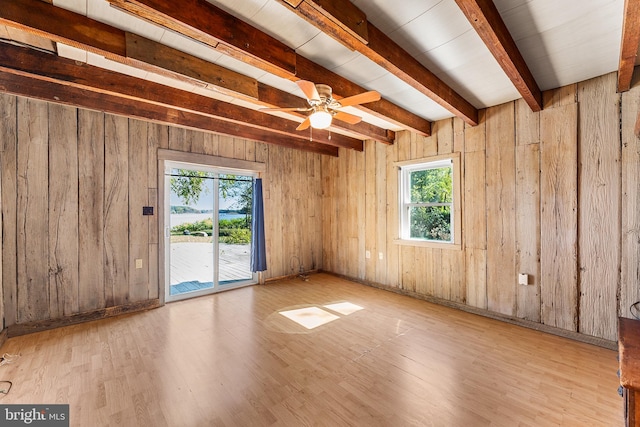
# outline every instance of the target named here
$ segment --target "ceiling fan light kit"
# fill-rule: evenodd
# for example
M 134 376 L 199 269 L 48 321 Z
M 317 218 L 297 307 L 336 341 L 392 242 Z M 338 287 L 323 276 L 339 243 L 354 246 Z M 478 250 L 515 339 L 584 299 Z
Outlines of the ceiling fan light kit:
M 325 109 L 319 109 L 312 113 L 309 117 L 310 122 L 312 128 L 317 129 L 326 129 L 331 125 L 332 121 L 332 115 Z

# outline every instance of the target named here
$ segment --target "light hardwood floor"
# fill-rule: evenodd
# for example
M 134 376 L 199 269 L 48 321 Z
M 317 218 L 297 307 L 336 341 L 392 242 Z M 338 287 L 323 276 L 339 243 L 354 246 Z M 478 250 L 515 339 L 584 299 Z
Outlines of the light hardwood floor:
M 9 339 L 0 352 L 22 354 L 16 362 L 0 367 L 0 379 L 15 382 L 10 393 L 0 399 L 0 403 L 69 403 L 72 426 L 308 426 L 485 426 L 623 426 L 622 399 L 617 395 L 616 352 L 534 331 L 346 281 L 327 274 L 315 274 L 307 282 L 297 279 L 256 286 L 174 303 L 155 310 Z M 349 302 L 363 308 L 350 314 L 331 313 L 338 318 L 310 331 L 283 316 L 279 311 L 308 307 L 321 308 L 335 302 Z

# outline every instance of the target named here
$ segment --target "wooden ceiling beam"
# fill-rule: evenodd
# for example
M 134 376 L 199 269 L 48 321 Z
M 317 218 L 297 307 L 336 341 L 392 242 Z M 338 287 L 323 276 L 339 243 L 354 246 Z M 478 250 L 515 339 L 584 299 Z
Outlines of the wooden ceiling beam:
M 542 111 L 542 93 L 501 16 L 492 0 L 455 0 L 458 5 L 503 70 L 519 92 L 532 111 Z
M 283 43 L 265 33 L 260 31 L 209 3 L 205 0 L 192 0 L 176 2 L 172 1 L 153 1 L 107 0 L 113 6 L 140 17 L 204 43 L 230 56 L 282 77 L 287 78 L 295 75 L 295 51 Z M 153 8 L 153 13 L 149 13 L 150 7 Z M 216 36 L 212 37 L 214 31 Z
M 206 116 L 144 102 L 126 102 L 120 97 L 52 82 L 0 71 L 0 91 L 26 97 L 39 99 L 51 102 L 89 109 L 158 123 L 178 126 L 198 130 L 202 130 L 296 149 L 325 155 L 338 156 L 338 148 L 315 142 L 305 141 L 295 138 L 246 126 L 241 124 L 216 120 Z
M 338 0 L 278 0 L 282 3 L 292 7 L 301 16 L 324 31 L 330 34 L 339 41 L 348 40 L 353 40 L 358 44 L 369 44 L 368 29 L 369 24 L 367 20 L 366 14 L 350 1 Z
M 264 85 L 258 90 L 257 80 L 155 42 L 96 21 L 92 19 L 37 0 L 6 0 L 0 10 L 0 22 L 46 38 L 92 52 L 118 62 L 226 94 L 248 101 L 272 107 L 287 107 L 293 105 L 304 105 L 304 100 L 298 97 L 296 104 L 287 103 L 279 105 L 270 103 L 270 99 L 279 99 L 281 90 Z M 335 121 L 332 129 L 339 132 L 344 130 L 362 139 L 374 139 L 388 144 L 393 142 L 395 134 L 382 128 L 365 123 L 353 125 Z
M 118 97 L 125 103 L 145 102 L 242 125 L 300 140 L 305 142 L 309 140 L 306 135 L 295 130 L 298 123 L 189 92 L 85 64 L 79 65 L 74 61 L 30 49 L 0 43 L 0 69 L 6 73 L 17 74 L 36 79 L 48 81 Z M 315 130 L 314 135 L 315 142 L 362 151 L 364 143 L 360 140 L 340 135 L 330 135 L 327 131 Z
M 618 92 L 623 92 L 630 89 L 637 55 L 640 44 L 640 0 L 625 0 L 624 7 L 620 53 L 618 72 Z
M 428 97 L 453 114 L 459 117 L 469 124 L 478 125 L 478 110 L 434 74 L 426 68 L 395 42 L 366 20 L 366 15 L 350 2 L 341 0 L 303 0 L 296 5 L 287 0 L 278 0 L 286 5 L 299 16 L 329 35 L 350 49 L 357 51 Z M 359 29 L 362 34 L 354 34 Z
M 252 65 L 284 78 L 295 76 L 295 51 L 276 39 L 258 30 L 205 0 L 186 0 L 179 4 L 169 1 L 156 1 L 107 0 L 113 7 L 162 27 L 166 28 L 209 46 L 238 60 Z
M 181 2 L 170 0 L 106 0 L 114 6 L 145 20 L 150 21 L 211 46 L 242 61 L 258 67 L 268 72 L 293 81 L 301 79 L 313 81 L 317 83 L 330 83 L 337 98 L 353 96 L 366 90 L 333 72 L 331 82 L 324 78 L 319 81 L 313 79 L 302 71 L 300 65 L 300 55 L 294 55 L 295 74 L 290 74 L 291 68 L 279 65 L 275 58 L 285 54 L 289 60 L 290 49 L 277 40 L 271 41 L 265 33 L 224 11 L 205 0 L 185 0 Z M 430 122 L 381 98 L 381 100 L 367 105 L 362 110 L 370 111 L 404 128 L 426 136 L 430 135 Z M 330 71 L 317 64 L 313 63 L 314 74 L 327 75 Z M 261 61 L 255 61 L 256 40 L 260 40 L 262 44 L 258 49 L 262 51 Z M 335 88 L 352 88 L 352 91 L 343 91 Z M 245 44 L 237 42 L 239 39 L 246 40 Z

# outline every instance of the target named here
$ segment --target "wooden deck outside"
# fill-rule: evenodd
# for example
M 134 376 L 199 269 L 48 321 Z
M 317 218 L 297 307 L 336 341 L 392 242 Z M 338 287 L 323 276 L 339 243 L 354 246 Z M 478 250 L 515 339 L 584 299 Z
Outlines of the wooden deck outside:
M 214 267 L 213 263 L 214 257 L 212 243 L 193 237 L 191 241 L 171 242 L 171 275 L 170 279 L 172 295 L 213 287 L 212 279 Z M 250 244 L 227 244 L 219 243 L 219 283 L 222 284 L 251 279 L 252 275 L 250 268 Z

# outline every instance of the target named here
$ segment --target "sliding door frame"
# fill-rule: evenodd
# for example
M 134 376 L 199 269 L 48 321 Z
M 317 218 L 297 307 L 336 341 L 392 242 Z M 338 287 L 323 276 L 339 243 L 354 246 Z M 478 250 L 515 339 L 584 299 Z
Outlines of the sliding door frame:
M 199 165 L 218 169 L 224 173 L 226 169 L 231 173 L 244 173 L 258 178 L 262 178 L 267 167 L 264 163 L 200 154 L 190 153 L 172 150 L 162 149 L 158 149 L 158 206 L 157 204 L 159 246 L 158 257 L 158 285 L 159 296 L 161 304 L 166 304 L 167 281 L 170 269 L 169 260 L 167 256 L 168 245 L 166 243 L 166 234 L 170 228 L 164 224 L 168 220 L 165 206 L 166 200 L 165 167 L 168 162 L 175 162 Z

